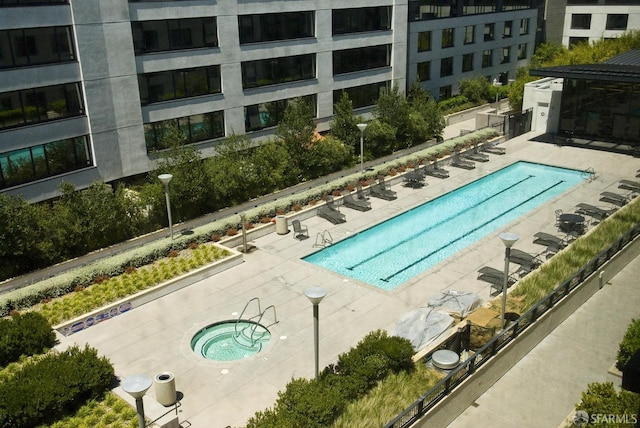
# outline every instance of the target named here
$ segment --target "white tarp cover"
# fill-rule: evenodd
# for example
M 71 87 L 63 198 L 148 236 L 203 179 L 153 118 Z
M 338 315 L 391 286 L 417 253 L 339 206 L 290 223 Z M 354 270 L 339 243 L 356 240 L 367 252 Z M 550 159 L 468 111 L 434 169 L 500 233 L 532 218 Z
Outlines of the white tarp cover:
M 480 298 L 477 294 L 452 290 L 448 290 L 442 292 L 428 300 L 428 304 L 429 306 L 463 318 L 467 316 L 468 314 L 481 306 L 482 302 Z
M 411 343 L 415 351 L 418 351 L 427 345 L 454 324 L 455 319 L 446 313 L 435 310 L 435 308 L 419 308 L 400 316 L 391 334 L 408 339 Z

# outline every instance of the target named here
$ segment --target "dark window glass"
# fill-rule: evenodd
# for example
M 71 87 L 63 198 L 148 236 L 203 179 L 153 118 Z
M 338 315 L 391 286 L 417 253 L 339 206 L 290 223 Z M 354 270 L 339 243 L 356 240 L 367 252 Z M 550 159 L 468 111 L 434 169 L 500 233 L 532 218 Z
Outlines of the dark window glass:
M 628 14 L 607 14 L 606 27 L 607 30 L 626 30 L 628 22 Z
M 332 9 L 332 34 L 336 35 L 361 32 L 391 30 L 391 20 L 392 10 L 391 6 L 381 6 L 379 7 L 353 8 L 349 9 Z
M 475 42 L 475 25 L 465 26 L 464 44 L 471 44 Z
M 305 55 L 291 56 L 244 62 L 241 64 L 242 74 L 243 89 L 302 80 L 311 79 L 315 78 L 315 54 L 309 54 Z
M 442 58 L 441 60 L 441 64 L 440 77 L 452 76 L 453 72 L 453 57 L 449 57 L 447 58 Z
M 191 144 L 207 140 L 224 137 L 224 112 L 218 111 L 209 113 L 199 114 L 178 118 L 144 124 L 145 137 L 147 152 L 152 152 L 169 148 L 171 141 L 164 136 L 171 130 L 177 128 L 185 138 L 187 144 Z
M 391 55 L 391 45 L 380 45 L 376 46 L 333 51 L 333 74 L 335 75 L 389 66 Z
M 84 168 L 92 165 L 87 136 L 80 136 L 8 152 L 0 153 L 0 188 L 6 188 L 26 183 L 40 179 Z
M 466 72 L 473 71 L 473 66 L 474 54 L 472 53 L 467 53 L 469 54 L 464 54 L 462 58 L 462 72 Z
M 205 18 L 196 18 L 169 20 L 147 21 L 142 21 L 132 22 L 132 29 L 135 53 L 140 54 L 154 52 L 211 47 L 218 46 L 216 17 L 207 17 Z
M 501 64 L 505 64 L 510 62 L 510 47 L 503 47 L 502 49 L 501 60 Z
M 25 90 L 0 93 L 0 129 L 27 125 L 33 123 L 48 121 L 84 114 L 80 86 L 77 82 L 63 85 L 35 88 Z
M 492 65 L 492 50 L 485 50 L 483 51 L 482 62 L 482 67 L 484 68 L 491 67 Z
M 587 37 L 570 37 L 569 39 L 569 43 L 568 47 L 570 48 L 577 44 L 584 43 L 589 43 L 589 38 Z
M 343 92 L 347 93 L 352 103 L 354 109 L 369 107 L 375 105 L 382 92 L 389 89 L 390 85 L 388 81 L 380 82 L 354 87 L 347 88 L 333 91 L 333 97 L 334 107 L 339 101 Z
M 521 19 L 520 24 L 520 35 L 525 35 L 529 33 L 529 19 L 527 18 L 523 18 L 525 19 Z
M 454 45 L 454 34 L 455 36 L 454 28 L 450 28 L 446 29 L 442 29 L 442 48 L 446 48 L 453 47 Z
M 430 80 L 430 76 L 431 74 L 430 69 L 431 65 L 430 61 L 425 61 L 427 62 L 422 62 L 417 64 L 417 72 L 419 81 L 426 81 Z
M 271 127 L 275 127 L 282 119 L 288 103 L 297 101 L 299 99 L 295 98 L 293 99 L 286 99 L 246 106 L 244 109 L 245 119 L 245 132 L 255 131 Z M 312 95 L 301 97 L 302 101 L 307 103 L 312 106 L 314 118 L 317 116 L 316 94 Z
M 41 28 L 32 28 L 0 31 L 0 68 L 11 68 L 44 64 L 48 64 L 71 61 L 75 60 L 72 39 L 71 27 L 43 27 Z
M 505 21 L 504 24 L 503 34 L 503 38 L 507 38 L 512 37 L 512 27 L 513 21 Z
M 220 66 L 211 66 L 188 69 L 172 70 L 162 72 L 142 74 L 138 75 L 141 102 L 142 106 L 151 103 L 176 99 L 219 93 L 221 92 Z
M 0 0 L 0 7 L 5 6 L 41 6 L 61 4 L 68 4 L 68 0 Z
M 452 89 L 451 85 L 447 85 L 439 88 L 439 100 L 443 100 L 451 97 L 452 95 Z
M 286 40 L 314 37 L 314 11 L 304 11 L 302 12 L 274 13 L 266 14 L 244 15 L 239 15 L 238 20 L 240 44 Z
M 518 47 L 518 60 L 522 60 L 527 58 L 527 44 L 525 43 L 523 44 L 519 44 Z
M 418 52 L 428 51 L 431 50 L 431 31 L 424 31 L 426 32 L 422 32 L 418 33 Z
M 590 29 L 591 25 L 591 20 L 592 14 L 571 14 L 571 29 Z
M 489 24 L 485 24 L 484 29 L 484 41 L 490 41 L 494 40 L 495 36 L 495 24 L 491 23 Z

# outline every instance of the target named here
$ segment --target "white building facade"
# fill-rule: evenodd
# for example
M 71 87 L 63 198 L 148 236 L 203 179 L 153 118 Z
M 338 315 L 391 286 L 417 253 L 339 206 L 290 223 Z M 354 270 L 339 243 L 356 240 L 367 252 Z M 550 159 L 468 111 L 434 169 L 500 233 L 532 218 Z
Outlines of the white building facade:
M 562 42 L 563 46 L 570 47 L 577 43 L 587 42 L 592 43 L 599 40 L 619 37 L 624 32 L 634 29 L 640 29 L 640 3 L 636 0 L 566 0 L 567 4 L 565 9 Z

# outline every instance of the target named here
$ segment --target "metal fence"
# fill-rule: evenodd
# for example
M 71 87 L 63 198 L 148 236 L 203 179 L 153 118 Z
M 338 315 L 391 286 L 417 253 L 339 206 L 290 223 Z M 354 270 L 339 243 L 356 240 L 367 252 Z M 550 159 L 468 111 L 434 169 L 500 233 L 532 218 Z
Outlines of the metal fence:
M 459 385 L 498 353 L 502 349 L 526 329 L 534 324 L 539 317 L 551 309 L 574 289 L 640 234 L 640 224 L 632 228 L 605 250 L 598 254 L 575 274 L 560 285 L 529 310 L 498 334 L 460 365 L 454 369 L 442 380 L 418 399 L 409 407 L 399 415 L 385 425 L 385 428 L 403 428 L 410 427 L 421 418 L 432 408 L 448 395 Z M 451 338 L 439 348 L 447 348 L 454 343 L 461 343 L 462 338 Z M 461 336 L 465 332 L 459 331 L 455 336 Z M 425 360 L 429 359 L 430 355 L 425 356 Z

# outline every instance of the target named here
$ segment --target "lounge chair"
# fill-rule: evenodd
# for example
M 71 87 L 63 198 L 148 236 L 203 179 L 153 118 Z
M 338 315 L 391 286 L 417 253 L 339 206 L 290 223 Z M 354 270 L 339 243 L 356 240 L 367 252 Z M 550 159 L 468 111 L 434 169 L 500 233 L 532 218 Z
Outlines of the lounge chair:
M 576 212 L 580 214 L 589 216 L 598 221 L 602 221 L 615 211 L 613 210 L 605 210 L 601 208 L 588 204 L 584 203 L 580 203 L 575 206 L 577 207 Z
M 434 163 L 433 166 L 429 167 L 430 166 L 425 166 L 424 171 L 425 175 L 427 175 L 443 179 L 448 178 L 449 178 L 449 171 L 446 170 L 438 167 L 437 163 Z
M 629 197 L 612 192 L 604 192 L 600 193 L 600 201 L 609 203 L 616 206 L 621 207 L 625 205 L 629 202 Z
M 325 205 L 318 208 L 318 216 L 327 220 L 334 224 L 338 224 L 346 222 L 346 216 L 338 210 L 334 203 L 333 197 L 328 196 Z
M 459 155 L 454 155 L 452 158 L 451 162 L 451 166 L 452 166 L 464 169 L 475 169 L 475 162 L 470 161 L 461 159 Z
M 418 166 L 412 171 L 408 172 L 403 175 L 403 184 L 408 187 L 415 188 L 423 187 L 426 183 L 424 182 L 425 178 L 424 174 L 420 170 Z
M 301 224 L 299 220 L 293 220 L 292 223 L 293 228 L 294 232 L 293 237 L 300 240 L 309 238 L 308 230 L 307 226 Z
M 629 180 L 620 180 L 619 183 L 618 187 L 622 189 L 629 190 L 638 193 L 640 192 L 640 182 L 637 182 Z
M 517 272 L 521 277 L 529 273 L 541 265 L 542 261 L 535 255 L 530 254 L 521 250 L 512 248 L 510 251 L 510 255 L 509 260 L 514 263 L 519 265 L 520 267 Z
M 504 284 L 504 272 L 497 269 L 490 267 L 486 266 L 478 270 L 478 279 L 490 284 L 493 290 L 491 293 L 492 296 L 499 294 L 503 290 Z M 513 276 L 509 275 L 507 279 L 507 288 L 511 287 L 516 281 L 516 280 Z
M 360 211 L 366 211 L 371 210 L 371 203 L 366 200 L 355 199 L 350 193 L 346 192 L 343 196 L 343 206 Z
M 534 239 L 532 243 L 545 246 L 546 250 L 542 252 L 542 255 L 546 253 L 547 257 L 556 253 L 564 248 L 569 244 L 567 240 L 551 234 L 543 232 L 539 232 L 534 235 Z
M 474 152 L 469 152 L 471 153 L 466 153 L 463 157 L 463 159 L 466 159 L 471 161 L 484 162 L 488 162 L 491 158 L 487 155 L 482 153 Z
M 396 192 L 386 188 L 386 184 L 382 176 L 378 178 L 378 183 L 371 186 L 370 188 L 370 192 L 372 196 L 377 197 L 381 199 L 388 200 L 393 200 L 397 199 L 397 194 Z
M 485 152 L 493 154 L 502 155 L 506 154 L 506 149 L 502 147 L 499 147 L 495 144 L 486 144 L 481 146 L 481 151 L 485 151 Z
M 369 199 L 368 195 L 367 197 L 361 185 L 358 183 L 356 186 L 356 192 L 358 200 L 369 200 Z

